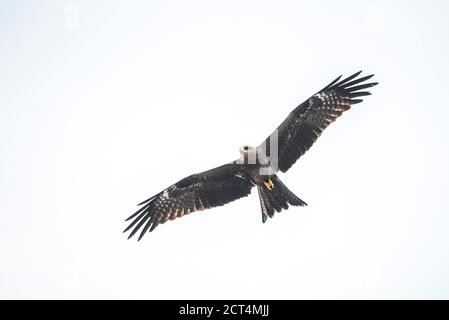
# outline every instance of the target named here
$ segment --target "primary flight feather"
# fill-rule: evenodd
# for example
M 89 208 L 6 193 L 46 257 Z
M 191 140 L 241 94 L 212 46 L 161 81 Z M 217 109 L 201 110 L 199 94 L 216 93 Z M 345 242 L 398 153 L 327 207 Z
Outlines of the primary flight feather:
M 289 190 L 276 175 L 278 171 L 285 172 L 310 148 L 324 130 L 345 111 L 350 109 L 351 105 L 362 102 L 361 97 L 371 94 L 364 90 L 374 86 L 378 82 L 365 82 L 373 77 L 373 75 L 360 77 L 361 71 L 341 80 L 341 75 L 325 87 L 295 108 L 278 128 L 258 147 L 243 146 L 240 150 L 240 158 L 232 162 L 207 171 L 189 176 L 183 179 L 150 198 L 140 203 L 142 207 L 127 219 L 132 221 L 124 231 L 132 230 L 128 238 L 132 237 L 140 230 L 139 241 L 147 231 L 153 231 L 158 225 L 190 213 L 224 205 L 230 202 L 249 195 L 253 187 L 257 186 L 262 214 L 262 222 L 266 221 L 268 217 L 273 217 L 275 211 L 279 212 L 283 209 L 288 209 L 289 205 L 298 206 L 307 205 Z

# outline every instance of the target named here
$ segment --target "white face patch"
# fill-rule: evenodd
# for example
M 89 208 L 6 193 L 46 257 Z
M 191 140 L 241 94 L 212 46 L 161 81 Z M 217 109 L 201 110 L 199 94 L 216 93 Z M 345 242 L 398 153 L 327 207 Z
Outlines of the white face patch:
M 251 164 L 255 164 L 256 163 L 256 159 L 257 149 L 253 147 L 249 146 L 245 146 L 239 149 L 240 153 L 240 157 L 239 158 L 236 162 L 238 164 L 245 164 L 245 156 L 247 160 L 247 163 Z M 247 150 L 244 149 L 247 148 Z

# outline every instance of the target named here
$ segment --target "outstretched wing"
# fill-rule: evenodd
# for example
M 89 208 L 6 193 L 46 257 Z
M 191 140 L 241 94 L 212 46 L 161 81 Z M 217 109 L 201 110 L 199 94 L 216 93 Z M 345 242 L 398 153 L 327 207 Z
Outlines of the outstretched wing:
M 370 75 L 356 79 L 360 75 L 360 71 L 339 82 L 341 76 L 336 79 L 324 88 L 294 109 L 284 121 L 271 136 L 267 138 L 263 144 L 258 147 L 265 151 L 268 157 L 271 153 L 270 142 L 270 138 L 276 134 L 278 138 L 278 167 L 282 172 L 286 172 L 313 144 L 325 129 L 341 115 L 345 111 L 350 109 L 351 105 L 363 102 L 359 97 L 370 95 L 370 93 L 363 90 L 379 84 L 375 82 L 371 83 L 363 83 L 369 79 L 374 75 Z
M 139 241 L 147 231 L 153 231 L 158 225 L 193 212 L 224 205 L 230 202 L 249 195 L 253 186 L 253 184 L 243 165 L 237 164 L 234 162 L 201 173 L 192 175 L 183 179 L 154 196 L 139 204 L 143 206 L 125 221 L 134 219 L 131 223 L 124 231 L 125 232 L 134 227 L 128 239 L 134 235 L 139 229 L 143 227 L 139 237 Z

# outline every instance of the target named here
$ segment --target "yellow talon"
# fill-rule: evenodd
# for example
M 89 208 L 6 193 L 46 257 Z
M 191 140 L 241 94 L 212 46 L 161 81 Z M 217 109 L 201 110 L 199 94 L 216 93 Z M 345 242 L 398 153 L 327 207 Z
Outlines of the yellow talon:
M 274 187 L 274 185 L 271 179 L 266 180 L 268 181 L 264 181 L 264 183 L 268 190 L 269 188 L 270 192 Z

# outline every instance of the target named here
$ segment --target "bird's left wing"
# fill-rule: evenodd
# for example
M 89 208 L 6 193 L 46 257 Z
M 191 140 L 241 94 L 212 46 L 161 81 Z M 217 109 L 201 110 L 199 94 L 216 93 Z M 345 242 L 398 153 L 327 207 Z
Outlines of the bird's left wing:
M 272 154 L 275 149 L 271 144 L 273 143 L 273 138 L 277 138 L 277 159 L 278 167 L 282 172 L 286 172 L 313 144 L 325 129 L 341 115 L 344 111 L 349 110 L 352 105 L 362 102 L 361 97 L 366 96 L 371 94 L 364 90 L 378 84 L 376 82 L 366 83 L 373 75 L 357 78 L 361 72 L 360 71 L 340 81 L 341 76 L 334 80 L 328 85 L 295 108 L 278 128 L 258 148 L 268 156 L 272 158 Z
M 139 237 L 139 241 L 147 231 L 153 231 L 158 225 L 193 212 L 224 205 L 230 202 L 249 195 L 253 186 L 253 184 L 243 165 L 233 162 L 201 173 L 192 175 L 181 180 L 154 196 L 139 204 L 143 206 L 125 221 L 134 219 L 124 231 L 125 232 L 133 228 L 128 238 L 133 236 L 139 229 L 143 227 Z

